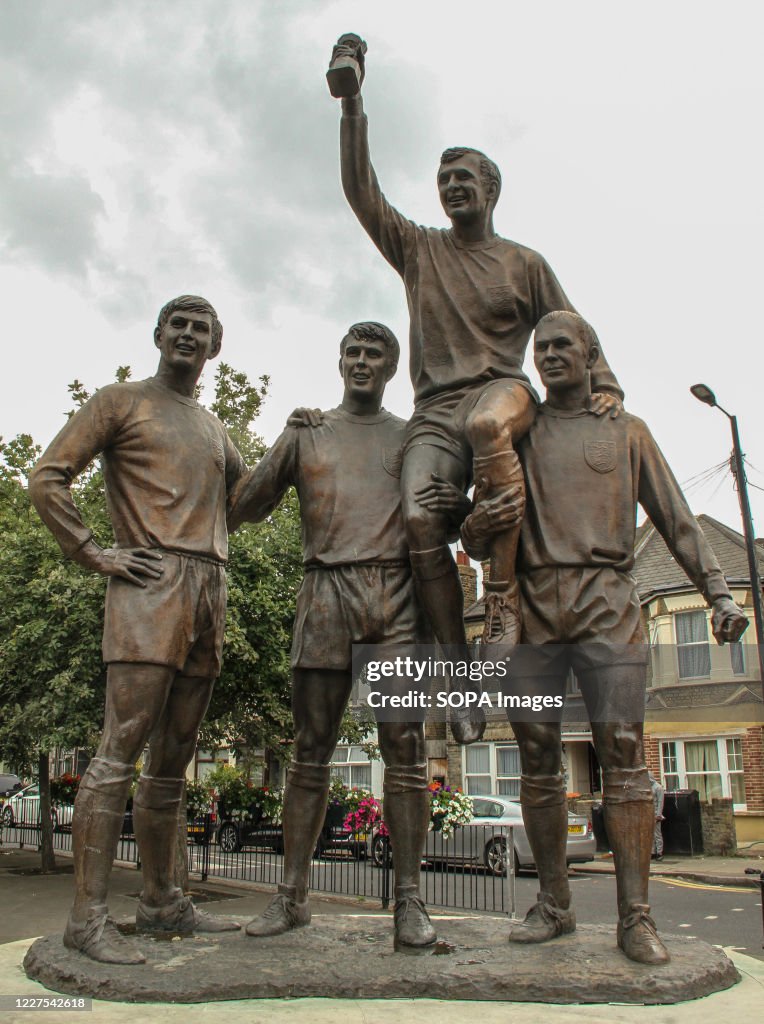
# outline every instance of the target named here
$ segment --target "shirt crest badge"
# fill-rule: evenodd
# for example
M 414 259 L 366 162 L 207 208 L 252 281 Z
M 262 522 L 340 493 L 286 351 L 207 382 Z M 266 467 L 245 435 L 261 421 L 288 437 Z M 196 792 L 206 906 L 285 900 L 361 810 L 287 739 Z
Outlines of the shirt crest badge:
M 382 460 L 384 468 L 388 474 L 400 479 L 403 459 L 403 448 L 385 447 L 382 453 Z
M 586 462 L 592 469 L 601 474 L 612 472 L 616 465 L 616 443 L 612 441 L 586 441 L 584 445 L 584 454 Z

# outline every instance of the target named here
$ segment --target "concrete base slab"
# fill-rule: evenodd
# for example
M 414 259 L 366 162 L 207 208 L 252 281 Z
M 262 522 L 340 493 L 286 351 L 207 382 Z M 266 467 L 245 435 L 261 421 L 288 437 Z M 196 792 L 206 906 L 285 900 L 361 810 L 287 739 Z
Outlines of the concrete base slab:
M 604 926 L 580 926 L 575 933 L 539 946 L 511 946 L 506 939 L 506 922 L 492 918 L 459 918 L 437 923 L 443 939 L 428 953 L 414 955 L 393 952 L 390 916 L 338 916 L 317 917 L 310 926 L 278 937 L 259 940 L 236 933 L 175 939 L 132 938 L 146 956 L 146 964 L 135 966 L 102 965 L 64 947 L 59 933 L 36 940 L 23 960 L 27 976 L 58 992 L 126 1002 L 207 1002 L 239 999 L 320 997 L 338 999 L 432 998 L 458 1000 L 501 1000 L 522 1002 L 671 1004 L 704 996 L 734 986 L 741 976 L 722 950 L 697 940 L 663 936 L 672 955 L 671 963 L 656 968 L 630 962 L 615 946 L 615 930 Z

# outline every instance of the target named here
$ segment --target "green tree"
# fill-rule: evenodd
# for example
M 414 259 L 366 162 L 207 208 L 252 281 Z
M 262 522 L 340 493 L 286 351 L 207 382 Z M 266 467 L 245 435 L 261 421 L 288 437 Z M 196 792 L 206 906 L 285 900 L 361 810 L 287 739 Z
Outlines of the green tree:
M 0 759 L 13 766 L 22 775 L 37 775 L 41 786 L 41 842 L 43 871 L 53 867 L 49 788 L 46 784 L 49 750 L 56 746 L 93 746 L 102 713 L 104 672 L 100 649 L 105 581 L 98 576 L 85 574 L 73 563 L 66 561 L 29 502 L 25 481 L 41 449 L 26 434 L 0 446 L 0 707 Z M 86 476 L 78 490 L 77 501 L 101 541 L 107 543 L 105 513 L 92 476 Z

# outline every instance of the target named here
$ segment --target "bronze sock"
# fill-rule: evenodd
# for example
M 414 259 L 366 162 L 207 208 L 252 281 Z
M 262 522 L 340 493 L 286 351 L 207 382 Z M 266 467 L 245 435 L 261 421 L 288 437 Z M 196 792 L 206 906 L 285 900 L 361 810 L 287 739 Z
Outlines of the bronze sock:
M 307 897 L 311 861 L 326 815 L 330 770 L 328 766 L 313 763 L 292 761 L 289 766 L 284 798 L 283 823 L 285 852 L 283 885 L 290 888 L 298 902 L 304 902 Z
M 609 770 L 603 771 L 603 799 L 605 823 L 614 859 L 616 878 L 619 919 L 623 920 L 635 905 L 648 906 L 648 885 L 655 815 L 647 768 L 632 769 Z
M 562 774 L 532 776 L 523 774 L 521 778 L 520 797 L 524 822 L 537 870 L 541 899 L 546 894 L 551 895 L 560 909 L 568 909 L 571 901 L 566 859 L 568 812 L 564 780 Z
M 489 456 L 475 458 L 473 465 L 473 472 L 475 483 L 474 501 L 476 506 L 482 501 L 494 497 L 518 485 L 524 495 L 525 485 L 523 473 L 517 454 L 512 448 Z M 515 587 L 515 567 L 520 531 L 520 523 L 491 537 L 489 545 L 490 559 L 490 580 L 495 584 L 505 583 L 507 588 Z
M 141 899 L 149 906 L 154 908 L 167 905 L 178 899 L 182 894 L 174 884 L 176 847 L 178 840 L 178 817 L 185 780 L 181 778 L 164 778 L 141 774 L 133 803 L 133 816 L 136 839 L 141 858 L 144 885 Z
M 81 781 L 75 802 L 72 829 L 72 839 L 76 892 L 72 916 L 79 921 L 85 921 L 90 907 L 106 904 L 108 883 L 122 827 L 128 794 L 133 775 L 133 766 L 98 757 L 93 757 Z
M 430 802 L 428 789 L 426 764 L 416 765 L 386 765 L 384 776 L 384 817 L 389 830 L 395 870 L 395 899 L 419 894 L 421 859 L 424 851 L 430 814 Z

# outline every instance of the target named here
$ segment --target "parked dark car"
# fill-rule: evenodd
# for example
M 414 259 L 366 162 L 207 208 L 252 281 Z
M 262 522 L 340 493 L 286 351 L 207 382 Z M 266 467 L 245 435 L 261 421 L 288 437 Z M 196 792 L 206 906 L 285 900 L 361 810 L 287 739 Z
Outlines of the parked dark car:
M 201 816 L 187 822 L 187 837 L 200 845 L 204 843 L 208 835 L 212 838 L 216 825 L 216 814 L 208 816 Z M 134 838 L 134 830 L 132 804 L 130 803 L 125 811 L 121 833 L 121 838 Z
M 283 853 L 283 827 L 279 824 L 275 824 L 265 819 L 244 818 L 240 820 L 222 817 L 217 831 L 217 841 L 221 850 L 227 853 L 236 853 L 244 847 L 255 847 L 271 849 L 277 853 Z
M 17 792 L 23 788 L 23 784 L 16 774 L 0 774 L 0 798 L 6 798 Z
M 228 816 L 223 801 L 218 802 L 220 821 L 217 833 L 217 841 L 221 850 L 227 853 L 235 853 L 246 847 L 271 849 L 278 854 L 284 853 L 283 826 L 261 816 L 258 808 L 253 807 L 250 814 L 241 819 Z M 357 836 L 337 824 L 335 815 L 328 813 L 313 855 L 319 857 L 333 853 L 347 852 L 357 860 L 365 859 L 368 852 L 368 841 L 366 836 Z

